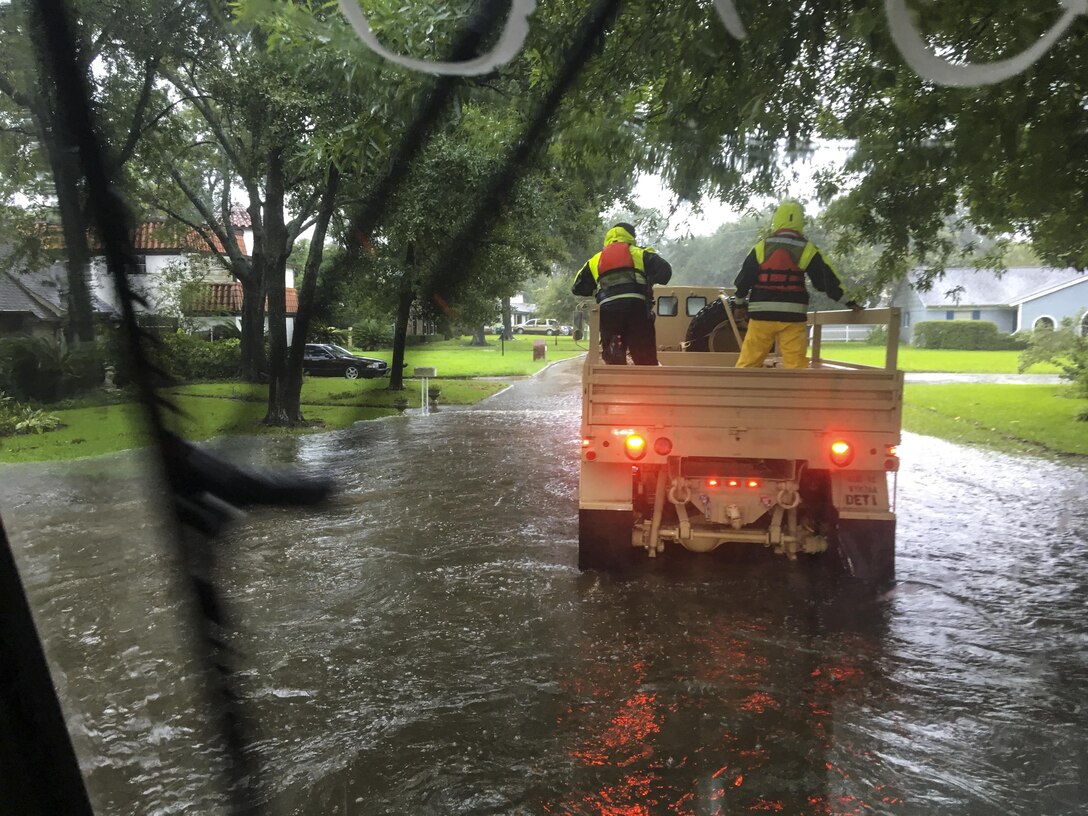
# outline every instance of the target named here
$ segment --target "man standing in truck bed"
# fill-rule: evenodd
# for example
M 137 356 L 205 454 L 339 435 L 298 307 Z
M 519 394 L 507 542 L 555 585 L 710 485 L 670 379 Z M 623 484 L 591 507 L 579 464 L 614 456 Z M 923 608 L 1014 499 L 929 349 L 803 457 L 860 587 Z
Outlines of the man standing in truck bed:
M 801 205 L 793 200 L 779 204 L 772 221 L 772 234 L 755 245 L 743 263 L 735 283 L 737 299 L 748 299 L 748 326 L 736 367 L 761 367 L 777 338 L 784 368 L 807 368 L 807 317 L 809 297 L 805 281 L 806 275 L 817 289 L 838 302 L 844 297 L 841 278 L 816 247 L 803 236 L 804 214 Z M 845 305 L 856 309 L 861 307 L 851 301 Z
M 603 360 L 609 364 L 626 364 L 628 348 L 635 365 L 657 365 L 656 339 L 651 311 L 653 286 L 668 283 L 672 274 L 671 266 L 652 249 L 636 246 L 634 227 L 627 223 L 617 223 L 607 232 L 603 249 L 587 261 L 577 274 L 572 287 L 572 294 L 587 297 L 595 294 L 600 307 L 600 331 Z

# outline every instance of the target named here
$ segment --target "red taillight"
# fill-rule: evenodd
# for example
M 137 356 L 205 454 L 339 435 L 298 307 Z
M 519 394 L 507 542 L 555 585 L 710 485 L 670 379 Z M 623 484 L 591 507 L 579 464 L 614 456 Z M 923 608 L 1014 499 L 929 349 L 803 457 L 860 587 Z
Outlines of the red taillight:
M 838 466 L 843 467 L 848 465 L 854 460 L 854 449 L 848 442 L 841 440 L 835 440 L 830 447 L 830 458 L 832 462 Z
M 625 440 L 625 449 L 629 457 L 633 459 L 640 459 L 646 454 L 646 440 L 640 434 L 629 434 Z
M 760 481 L 753 479 L 747 480 L 747 487 L 752 488 L 760 488 Z
M 719 486 L 719 480 L 713 478 L 707 480 L 707 486 L 712 488 Z
M 740 486 L 739 480 L 735 479 L 729 479 L 727 483 L 728 487 L 736 487 Z
M 654 443 L 654 450 L 656 454 L 663 456 L 668 455 L 673 448 L 673 444 L 670 439 L 663 437 L 658 437 Z

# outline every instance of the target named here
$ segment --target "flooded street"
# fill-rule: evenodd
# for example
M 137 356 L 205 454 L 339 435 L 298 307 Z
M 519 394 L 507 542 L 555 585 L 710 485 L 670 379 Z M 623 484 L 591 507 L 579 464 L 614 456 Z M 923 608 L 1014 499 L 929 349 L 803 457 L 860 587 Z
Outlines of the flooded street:
M 578 572 L 576 533 L 580 363 L 565 362 L 473 408 L 370 422 L 342 432 L 273 441 L 232 440 L 232 456 L 334 477 L 343 493 L 331 509 L 254 513 L 225 541 L 226 591 L 242 626 L 240 646 L 270 812 L 278 814 L 848 814 L 1080 814 L 1088 798 L 1088 467 L 984 453 L 909 434 L 900 448 L 898 585 L 878 597 L 856 593 L 809 568 L 758 552 L 666 559 L 622 580 Z M 142 455 L 124 454 L 66 464 L 0 468 L 0 504 L 56 678 L 95 810 L 102 814 L 224 813 L 171 562 L 164 550 Z

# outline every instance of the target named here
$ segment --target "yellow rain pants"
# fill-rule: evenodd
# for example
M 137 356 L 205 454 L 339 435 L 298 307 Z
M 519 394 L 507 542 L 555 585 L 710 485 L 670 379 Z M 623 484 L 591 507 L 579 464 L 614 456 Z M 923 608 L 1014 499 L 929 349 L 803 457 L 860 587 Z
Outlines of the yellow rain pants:
M 777 338 L 784 368 L 806 368 L 808 364 L 807 355 L 808 327 L 806 322 L 792 322 L 757 320 L 750 320 L 736 367 L 761 367 Z

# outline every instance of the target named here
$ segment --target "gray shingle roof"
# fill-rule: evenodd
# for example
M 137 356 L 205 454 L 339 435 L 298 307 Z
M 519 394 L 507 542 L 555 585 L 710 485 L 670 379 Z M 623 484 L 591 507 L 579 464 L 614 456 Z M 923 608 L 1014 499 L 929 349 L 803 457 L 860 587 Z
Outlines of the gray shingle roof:
M 1073 268 L 1027 267 L 1013 267 L 1008 269 L 999 277 L 989 270 L 979 270 L 972 268 L 946 268 L 944 277 L 936 281 L 930 291 L 916 293 L 926 307 L 954 306 L 961 308 L 969 306 L 1008 306 L 1022 299 L 1025 295 L 1077 278 L 1080 274 Z M 911 281 L 916 280 L 916 276 L 912 274 Z

